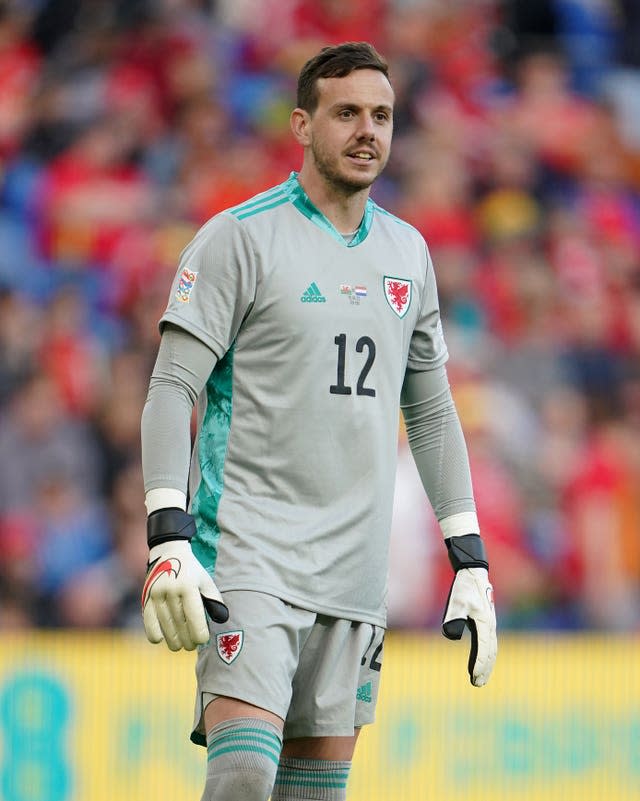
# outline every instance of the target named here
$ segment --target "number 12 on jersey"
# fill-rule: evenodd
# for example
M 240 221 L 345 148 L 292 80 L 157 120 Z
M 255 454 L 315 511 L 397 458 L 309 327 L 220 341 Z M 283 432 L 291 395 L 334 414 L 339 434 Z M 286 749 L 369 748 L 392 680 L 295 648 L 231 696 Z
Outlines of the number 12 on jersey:
M 355 353 L 362 354 L 366 350 L 366 356 L 358 377 L 356 385 L 356 395 L 375 397 L 376 393 L 375 389 L 365 386 L 366 379 L 374 362 L 376 354 L 376 347 L 374 342 L 369 336 L 361 336 L 355 344 Z M 347 353 L 347 336 L 344 332 L 335 336 L 334 341 L 338 349 L 337 360 L 337 379 L 335 384 L 330 385 L 329 390 L 331 394 L 352 395 L 352 387 L 345 383 L 345 372 Z

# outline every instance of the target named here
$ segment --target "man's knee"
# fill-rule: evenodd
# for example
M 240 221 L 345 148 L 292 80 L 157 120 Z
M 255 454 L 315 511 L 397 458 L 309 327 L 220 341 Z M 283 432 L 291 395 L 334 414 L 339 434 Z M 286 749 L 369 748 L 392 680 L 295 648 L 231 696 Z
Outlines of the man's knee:
M 207 735 L 208 758 L 207 779 L 202 801 L 267 801 L 273 788 L 282 744 L 281 734 L 278 727 L 267 721 L 255 718 L 237 718 L 215 725 Z
M 275 777 L 275 768 L 272 772 L 266 764 L 263 770 L 261 766 L 250 768 L 245 767 L 208 776 L 202 801 L 267 801 L 271 794 Z

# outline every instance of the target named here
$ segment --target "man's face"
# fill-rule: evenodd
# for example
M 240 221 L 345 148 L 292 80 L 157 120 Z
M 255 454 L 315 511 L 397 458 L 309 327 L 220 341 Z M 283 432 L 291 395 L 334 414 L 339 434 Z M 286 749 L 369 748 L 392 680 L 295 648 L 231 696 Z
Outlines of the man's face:
M 353 70 L 349 75 L 341 78 L 324 78 L 317 81 L 319 100 L 316 110 L 310 115 L 309 130 L 311 152 L 314 166 L 326 182 L 342 193 L 351 194 L 368 188 L 383 170 L 389 157 L 393 126 L 393 113 L 394 94 L 389 82 L 380 71 L 372 69 Z

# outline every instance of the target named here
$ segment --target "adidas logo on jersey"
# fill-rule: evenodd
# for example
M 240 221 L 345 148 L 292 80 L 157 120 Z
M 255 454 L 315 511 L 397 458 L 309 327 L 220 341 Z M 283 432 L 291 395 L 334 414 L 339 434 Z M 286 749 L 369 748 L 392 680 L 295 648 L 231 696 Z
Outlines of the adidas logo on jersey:
M 372 703 L 372 684 L 370 680 L 357 689 L 356 698 L 358 701 L 362 701 L 368 703 Z
M 300 298 L 301 302 L 308 303 L 322 303 L 326 302 L 326 297 L 321 292 L 316 283 L 312 282 Z

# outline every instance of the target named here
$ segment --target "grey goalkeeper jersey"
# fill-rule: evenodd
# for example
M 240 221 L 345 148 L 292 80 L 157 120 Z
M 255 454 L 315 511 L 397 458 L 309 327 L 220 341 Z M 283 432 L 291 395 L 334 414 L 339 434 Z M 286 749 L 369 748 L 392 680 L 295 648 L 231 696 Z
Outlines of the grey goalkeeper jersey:
M 310 202 L 293 173 L 286 182 L 209 220 L 183 252 L 162 324 L 170 322 L 186 330 L 210 347 L 219 359 L 197 403 L 197 428 L 189 481 L 190 509 L 198 524 L 193 550 L 222 590 L 245 589 L 271 593 L 293 604 L 325 614 L 384 625 L 386 616 L 387 559 L 395 475 L 400 394 L 406 369 L 431 371 L 448 358 L 441 328 L 434 273 L 424 240 L 416 230 L 368 200 L 360 229 L 348 245 L 324 215 Z

